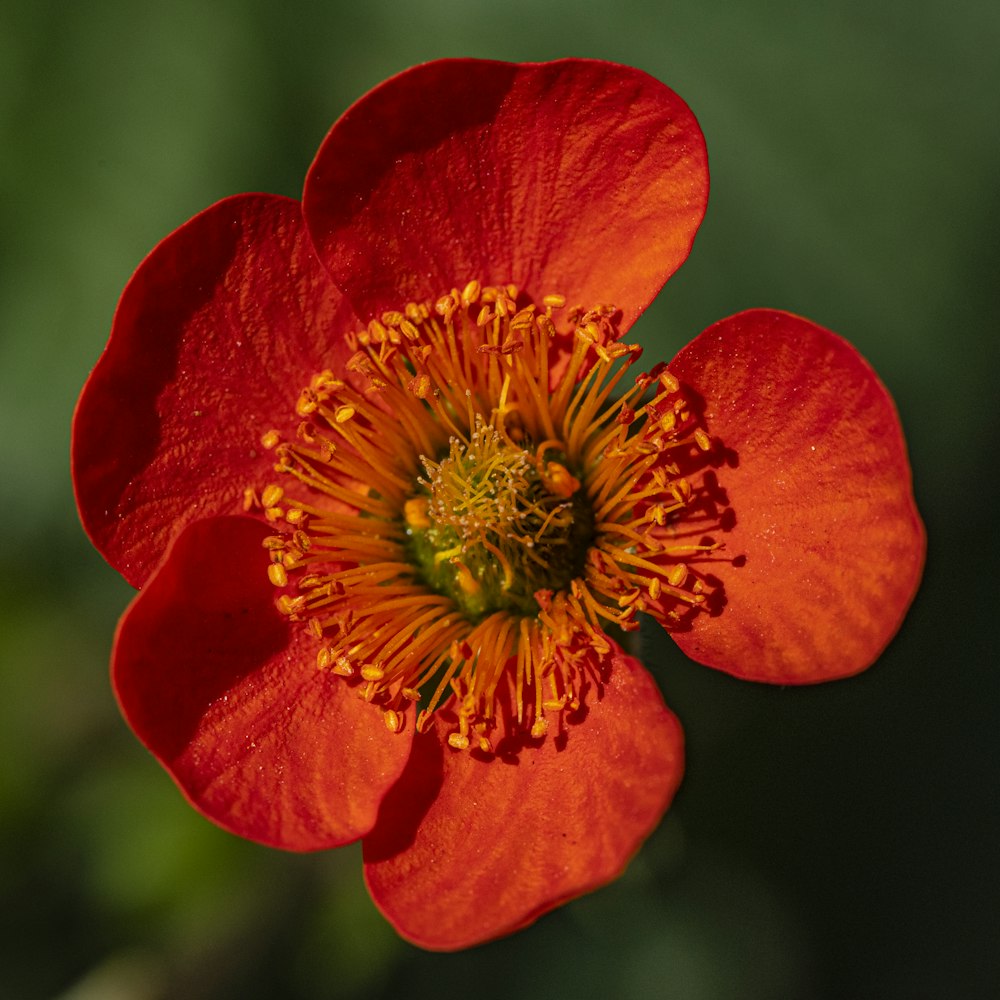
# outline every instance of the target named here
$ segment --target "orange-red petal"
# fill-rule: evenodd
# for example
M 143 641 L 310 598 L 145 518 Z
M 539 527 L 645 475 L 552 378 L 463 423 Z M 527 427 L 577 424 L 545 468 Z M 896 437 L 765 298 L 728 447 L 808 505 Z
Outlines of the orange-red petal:
M 704 399 L 707 429 L 732 454 L 716 473 L 736 517 L 732 529 L 718 536 L 726 548 L 704 567 L 724 582 L 726 603 L 718 616 L 696 615 L 690 631 L 674 633 L 675 640 L 690 657 L 743 678 L 780 683 L 809 683 L 857 673 L 872 663 L 897 631 L 919 584 L 925 553 L 924 530 L 915 505 L 904 439 L 893 400 L 865 359 L 842 338 L 804 319 L 779 311 L 755 310 L 738 314 L 709 328 L 678 354 L 669 369 Z
M 478 759 L 467 751 L 453 751 L 444 741 L 440 726 L 415 738 L 412 757 L 398 784 L 385 799 L 376 828 L 364 840 L 366 880 L 375 903 L 403 936 L 423 947 L 440 950 L 459 949 L 512 932 L 556 906 L 617 877 L 666 809 L 679 783 L 683 768 L 683 736 L 680 724 L 664 705 L 655 683 L 638 662 L 617 651 L 602 698 L 591 695 L 586 719 L 569 727 L 565 741 L 552 730 L 538 748 L 527 747 L 515 758 Z
M 366 316 L 441 293 L 472 277 L 489 284 L 514 282 L 534 296 L 556 291 L 586 307 L 611 299 L 623 312 L 624 331 L 686 258 L 705 209 L 709 184 L 703 134 L 688 107 L 669 88 L 637 69 L 594 60 L 570 59 L 541 64 L 519 64 L 460 59 L 437 61 L 405 71 L 362 97 L 330 130 L 309 172 L 303 200 L 307 224 L 322 258 L 359 313 Z
M 291 627 L 274 606 L 274 589 L 267 580 L 268 557 L 261 544 L 267 528 L 253 519 L 238 517 L 196 521 L 181 533 L 119 624 L 112 660 L 112 679 L 124 716 L 140 739 L 168 770 L 192 804 L 220 826 L 243 837 L 288 850 L 312 850 L 337 846 L 358 839 L 374 825 L 381 798 L 404 768 L 412 739 L 412 726 L 395 735 L 387 730 L 379 710 L 365 703 L 343 679 L 316 669 L 316 643 L 304 628 Z
M 109 343 L 83 390 L 74 419 L 72 456 L 74 483 L 83 524 L 99 550 L 132 585 L 142 585 L 177 528 L 196 518 L 240 511 L 244 488 L 269 481 L 274 459 L 261 446 L 261 434 L 274 427 L 286 431 L 295 426 L 295 400 L 312 373 L 334 364 L 343 354 L 342 332 L 354 320 L 315 255 L 303 225 L 299 202 L 268 195 L 245 195 L 228 198 L 203 211 L 162 241 L 139 266 L 119 301 Z

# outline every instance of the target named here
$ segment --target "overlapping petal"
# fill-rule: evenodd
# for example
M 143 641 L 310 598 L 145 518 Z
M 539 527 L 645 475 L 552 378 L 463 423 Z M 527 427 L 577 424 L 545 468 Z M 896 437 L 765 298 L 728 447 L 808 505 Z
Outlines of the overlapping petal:
M 910 469 L 898 415 L 889 394 L 865 360 L 842 338 L 804 319 L 782 312 L 758 309 L 738 314 L 709 328 L 678 354 L 669 369 L 703 399 L 706 424 L 732 457 L 717 473 L 737 518 L 723 538 L 726 548 L 709 567 L 724 583 L 727 602 L 721 615 L 696 615 L 689 630 L 674 636 L 690 657 L 743 678 L 780 683 L 809 683 L 857 673 L 873 662 L 897 630 L 917 588 L 924 560 L 925 535 L 913 498 Z
M 401 934 L 424 947 L 443 950 L 462 948 L 517 930 L 557 905 L 617 877 L 669 805 L 683 772 L 683 734 L 679 723 L 664 705 L 656 684 L 638 662 L 618 650 L 612 659 L 610 676 L 600 697 L 592 692 L 585 719 L 569 728 L 565 740 L 553 732 L 538 746 L 485 763 L 466 752 L 455 752 L 433 731 L 415 738 L 413 755 L 400 782 L 386 798 L 376 827 L 364 842 L 366 878 L 373 899 Z
M 588 306 L 611 299 L 622 311 L 624 332 L 687 256 L 705 210 L 708 188 L 706 152 L 700 127 L 685 103 L 667 87 L 639 70 L 600 61 L 572 59 L 542 64 L 514 64 L 460 59 L 436 61 L 401 73 L 362 97 L 332 128 L 309 171 L 304 196 L 306 221 L 322 259 L 361 316 L 440 294 L 468 277 L 495 284 L 515 283 L 537 297 L 548 292 L 564 292 L 574 304 Z
M 399 735 L 388 732 L 380 717 L 343 679 L 316 669 L 316 642 L 305 630 L 293 628 L 274 606 L 274 592 L 267 578 L 268 557 L 261 544 L 268 527 L 247 517 L 201 519 L 183 530 L 119 624 L 112 661 L 113 680 L 122 711 L 133 730 L 170 773 L 192 803 L 216 823 L 241 836 L 290 850 L 316 850 L 353 841 L 373 827 L 382 797 L 401 772 L 409 754 L 413 726 Z
M 274 459 L 259 446 L 262 434 L 273 426 L 283 431 L 295 425 L 294 400 L 310 375 L 344 357 L 343 330 L 355 321 L 318 261 L 302 223 L 300 205 L 293 200 L 267 195 L 244 195 L 226 199 L 199 214 L 160 243 L 137 269 L 119 302 L 109 343 L 86 385 L 73 422 L 73 476 L 82 521 L 98 549 L 136 587 L 145 581 L 177 528 L 198 518 L 237 511 L 244 488 L 267 481 Z

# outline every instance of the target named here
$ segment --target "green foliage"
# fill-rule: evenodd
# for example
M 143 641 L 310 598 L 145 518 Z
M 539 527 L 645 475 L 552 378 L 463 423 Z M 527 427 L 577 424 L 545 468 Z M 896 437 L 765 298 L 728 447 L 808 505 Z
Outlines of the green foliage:
M 0 895 L 0 996 L 132 1000 L 460 996 L 737 998 L 980 997 L 999 979 L 989 885 L 996 885 L 996 584 L 996 351 L 998 14 L 994 5 L 965 0 L 949 11 L 935 2 L 815 5 L 782 0 L 653 4 L 635 0 L 589 9 L 565 2 L 270 3 L 259 0 L 61 3 L 6 4 L 0 21 L 0 504 L 7 520 L 0 578 Z M 635 331 L 651 362 L 672 353 L 712 320 L 752 305 L 788 307 L 848 336 L 878 368 L 900 405 L 930 538 L 928 575 L 911 618 L 878 666 L 858 680 L 818 690 L 776 691 L 740 684 L 689 663 L 652 632 L 645 653 L 689 732 L 689 779 L 673 811 L 621 882 L 553 914 L 522 935 L 457 956 L 423 954 L 401 943 L 376 914 L 362 887 L 357 850 L 307 857 L 279 854 L 234 840 L 197 816 L 119 721 L 105 672 L 114 623 L 130 592 L 90 549 L 75 520 L 67 468 L 69 421 L 77 392 L 104 344 L 117 296 L 133 268 L 158 239 L 213 200 L 244 189 L 297 195 L 312 153 L 333 119 L 370 86 L 411 63 L 454 54 L 521 60 L 588 54 L 642 66 L 690 101 L 706 132 L 713 175 L 713 199 L 691 258 Z

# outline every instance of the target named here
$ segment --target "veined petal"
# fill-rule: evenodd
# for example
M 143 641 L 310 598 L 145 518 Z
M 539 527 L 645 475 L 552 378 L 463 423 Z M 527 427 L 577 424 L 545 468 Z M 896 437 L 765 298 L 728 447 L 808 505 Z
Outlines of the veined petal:
M 434 731 L 415 737 L 412 758 L 400 781 L 384 801 L 376 828 L 364 840 L 366 879 L 374 901 L 402 935 L 421 946 L 442 951 L 463 948 L 517 930 L 559 904 L 616 878 L 666 810 L 680 781 L 683 768 L 683 735 L 679 723 L 664 705 L 657 686 L 639 663 L 617 650 L 602 698 L 591 695 L 585 720 L 570 727 L 565 741 L 551 730 L 540 747 L 526 749 L 513 760 L 502 755 L 487 761 L 450 749 Z
M 681 648 L 694 659 L 743 678 L 780 683 L 809 683 L 857 673 L 873 662 L 897 630 L 917 588 L 924 560 L 925 536 L 912 493 L 910 469 L 898 416 L 892 399 L 867 362 L 842 338 L 804 319 L 782 312 L 754 309 L 711 326 L 678 354 L 669 369 L 704 399 L 706 427 L 736 458 L 718 469 L 718 480 L 737 516 L 733 528 L 720 536 L 726 548 L 705 568 L 723 580 L 727 603 L 719 616 L 695 615 L 691 630 L 673 633 Z
M 705 210 L 709 186 L 704 138 L 691 111 L 669 88 L 639 70 L 601 61 L 570 59 L 538 65 L 461 59 L 432 62 L 401 73 L 364 96 L 333 126 L 308 172 L 303 207 L 311 234 L 325 265 L 361 315 L 376 314 L 409 299 L 420 300 L 473 277 L 489 285 L 513 282 L 536 297 L 556 291 L 585 306 L 611 299 L 622 310 L 624 331 L 686 258 Z
M 286 432 L 296 421 L 294 403 L 308 376 L 343 357 L 342 332 L 355 321 L 315 257 L 296 201 L 268 195 L 245 195 L 228 198 L 200 213 L 161 242 L 135 271 L 119 302 L 109 343 L 83 390 L 74 419 L 72 458 L 75 489 L 83 524 L 100 552 L 135 587 L 144 583 L 176 529 L 196 518 L 239 511 L 245 487 L 267 481 L 274 460 L 261 445 L 261 435 L 273 427 Z
M 261 544 L 268 528 L 247 517 L 200 520 L 184 529 L 119 623 L 112 660 L 112 679 L 124 716 L 143 743 L 165 766 L 192 804 L 220 826 L 240 836 L 289 850 L 316 850 L 353 841 L 373 827 L 382 797 L 404 768 L 412 739 L 412 724 L 399 734 L 389 733 L 378 710 L 365 703 L 344 680 L 316 668 L 316 644 L 304 629 L 291 628 L 274 606 L 274 591 L 267 577 L 268 556 Z

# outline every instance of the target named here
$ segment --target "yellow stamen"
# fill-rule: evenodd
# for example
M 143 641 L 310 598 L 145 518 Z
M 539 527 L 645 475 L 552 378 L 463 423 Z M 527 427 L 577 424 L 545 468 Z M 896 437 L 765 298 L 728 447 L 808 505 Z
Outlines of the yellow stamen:
M 394 733 L 402 730 L 412 703 L 418 732 L 426 731 L 446 706 L 458 722 L 445 738 L 451 748 L 493 754 L 495 741 L 511 735 L 543 740 L 559 717 L 581 708 L 613 646 L 605 628 L 635 629 L 639 612 L 651 608 L 669 622 L 704 605 L 712 588 L 691 560 L 706 558 L 719 547 L 702 530 L 684 539 L 675 529 L 700 494 L 679 464 L 711 450 L 713 441 L 695 419 L 676 379 L 662 366 L 626 380 L 640 348 L 619 343 L 613 306 L 565 309 L 566 298 L 556 293 L 526 304 L 515 285 L 484 287 L 475 279 L 435 300 L 387 311 L 347 339 L 353 353 L 340 376 L 317 372 L 291 406 L 303 420 L 290 440 L 269 429 L 259 438 L 283 481 L 245 489 L 242 505 L 276 525 L 264 545 L 270 554 L 269 581 L 282 592 L 275 604 L 291 621 L 304 624 L 319 643 L 315 667 L 347 679 Z M 569 350 L 550 370 L 557 335 Z

